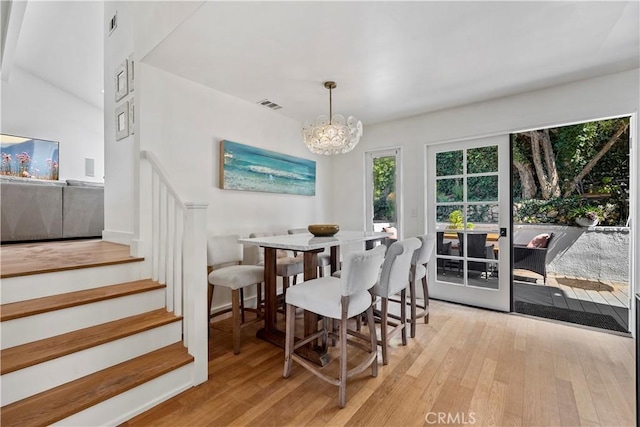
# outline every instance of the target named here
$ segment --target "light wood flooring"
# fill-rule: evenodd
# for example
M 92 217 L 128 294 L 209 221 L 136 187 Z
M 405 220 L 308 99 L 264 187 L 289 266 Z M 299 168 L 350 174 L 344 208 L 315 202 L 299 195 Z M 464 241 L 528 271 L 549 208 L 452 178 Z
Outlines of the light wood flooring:
M 29 243 L 7 244 L 0 245 L 0 278 L 5 278 L 58 271 L 83 268 L 91 266 L 108 265 L 139 261 L 141 259 L 130 256 L 130 247 L 98 240 L 68 240 L 64 241 L 37 242 Z
M 233 356 L 229 319 L 216 323 L 212 329 L 209 344 L 209 381 L 185 392 L 128 422 L 126 426 L 209 426 L 240 425 L 271 426 L 334 426 L 349 425 L 372 426 L 472 425 L 515 426 L 635 426 L 635 376 L 634 339 L 521 316 L 500 313 L 436 301 L 432 301 L 430 324 L 419 323 L 416 337 L 403 348 L 397 336 L 392 343 L 389 366 L 379 365 L 379 377 L 371 378 L 369 370 L 351 379 L 347 387 L 347 407 L 338 409 L 337 388 L 322 381 L 295 363 L 289 380 L 282 378 L 283 350 L 255 338 L 255 327 L 243 330 L 241 354 Z M 358 351 L 350 348 L 350 355 L 357 359 Z M 449 422 L 437 424 L 438 417 Z M 333 362 L 326 369 L 336 369 Z

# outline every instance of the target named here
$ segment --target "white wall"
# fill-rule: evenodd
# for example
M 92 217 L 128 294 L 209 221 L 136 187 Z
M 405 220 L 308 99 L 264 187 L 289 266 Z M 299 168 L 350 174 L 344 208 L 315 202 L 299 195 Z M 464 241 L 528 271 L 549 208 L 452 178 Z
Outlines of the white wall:
M 519 130 L 545 127 L 630 113 L 638 112 L 639 94 L 639 69 L 594 79 L 569 84 L 432 113 L 365 127 L 363 139 L 353 152 L 334 158 L 333 182 L 335 217 L 337 222 L 350 228 L 363 229 L 364 223 L 364 151 L 398 146 L 402 147 L 404 194 L 404 236 L 418 235 L 425 231 L 424 207 L 425 145 L 435 143 L 494 134 L 506 134 Z M 417 209 L 417 216 L 411 216 L 413 209 Z
M 138 191 L 137 178 L 138 153 L 136 137 L 132 136 L 116 141 L 115 130 L 115 108 L 137 96 L 135 90 L 116 103 L 115 98 L 115 85 L 114 74 L 116 69 L 134 50 L 134 30 L 133 3 L 126 1 L 104 2 L 104 26 L 106 34 L 107 23 L 117 11 L 118 26 L 110 36 L 105 36 L 104 55 L 105 68 L 104 75 L 104 137 L 105 179 L 105 229 L 103 233 L 103 239 L 118 243 L 129 244 L 134 237 L 136 230 L 135 218 L 137 210 L 137 197 Z
M 331 170 L 330 158 L 313 155 L 302 143 L 299 123 L 265 108 L 219 92 L 141 63 L 139 67 L 139 92 L 136 96 L 140 98 L 139 134 L 141 150 L 152 150 L 168 174 L 171 183 L 185 202 L 208 202 L 207 231 L 214 234 L 238 234 L 246 238 L 252 232 L 270 231 L 286 233 L 287 228 L 304 227 L 311 223 L 332 222 L 331 185 Z M 316 196 L 308 196 L 226 190 L 219 189 L 220 154 L 219 143 L 224 139 L 316 161 Z M 216 294 L 213 304 L 215 310 L 228 304 L 231 296 L 223 289 Z M 142 234 L 143 240 L 148 238 L 143 224 Z
M 60 166 L 59 180 L 73 179 L 102 182 L 104 174 L 103 129 L 103 111 L 81 99 L 70 94 L 31 74 L 14 64 L 8 81 L 2 81 L 1 110 L 1 132 L 5 134 L 58 141 Z M 94 177 L 85 176 L 85 158 L 94 159 Z
M 330 189 L 331 177 L 330 157 L 313 155 L 302 142 L 301 124 L 268 109 L 213 90 L 142 63 L 140 67 L 140 142 L 142 150 L 149 149 L 159 158 L 179 193 L 187 200 L 208 202 L 208 229 L 217 233 L 237 233 L 246 236 L 253 231 L 285 231 L 289 228 L 303 227 L 311 223 L 333 221 Z M 224 139 L 316 161 L 316 196 L 306 196 L 227 190 L 219 189 L 219 173 L 220 169 L 219 144 Z

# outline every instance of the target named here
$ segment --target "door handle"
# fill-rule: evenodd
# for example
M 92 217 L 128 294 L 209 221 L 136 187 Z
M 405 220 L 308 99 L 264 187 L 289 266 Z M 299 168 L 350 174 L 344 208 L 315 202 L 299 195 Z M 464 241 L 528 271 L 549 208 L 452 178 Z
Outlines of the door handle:
M 500 228 L 500 237 L 507 237 L 507 228 Z

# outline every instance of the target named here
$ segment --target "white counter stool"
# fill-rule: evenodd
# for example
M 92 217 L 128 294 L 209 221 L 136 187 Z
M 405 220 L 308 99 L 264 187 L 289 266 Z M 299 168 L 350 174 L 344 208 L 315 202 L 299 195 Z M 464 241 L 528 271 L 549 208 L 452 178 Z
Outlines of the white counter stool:
M 380 314 L 381 338 L 378 342 L 382 348 L 383 364 L 388 365 L 388 348 L 389 340 L 398 333 L 401 333 L 403 346 L 407 343 L 405 330 L 406 316 L 406 290 L 408 286 L 412 260 L 414 252 L 421 246 L 421 241 L 414 237 L 391 244 L 386 255 L 378 283 L 373 287 L 373 293 L 380 298 L 381 309 Z M 390 298 L 400 292 L 400 316 L 391 316 L 388 311 Z M 398 318 L 398 324 L 389 318 Z
M 411 338 L 415 338 L 417 319 L 424 318 L 424 323 L 428 323 L 429 315 L 429 300 L 426 264 L 431 257 L 435 245 L 436 237 L 435 233 L 417 237 L 421 242 L 421 246 L 414 252 L 411 265 L 409 280 L 409 302 L 406 303 L 410 306 L 410 312 L 409 323 L 411 324 L 410 333 Z M 422 304 L 417 303 L 416 284 L 421 281 L 424 301 Z M 420 313 L 417 313 L 417 308 L 423 309 Z M 400 302 L 394 299 L 393 302 Z
M 207 242 L 208 277 L 209 289 L 208 297 L 209 319 L 230 311 L 225 310 L 214 315 L 211 314 L 212 303 L 215 288 L 219 286 L 231 289 L 232 297 L 233 341 L 234 354 L 238 354 L 240 350 L 240 334 L 242 328 L 263 319 L 263 315 L 260 309 L 261 287 L 264 280 L 264 267 L 253 265 L 239 265 L 243 260 L 243 246 L 238 241 L 239 235 L 226 235 L 222 236 L 209 236 Z M 257 285 L 257 293 L 256 308 L 252 309 L 244 307 L 244 300 L 243 289 L 253 285 Z M 256 318 L 245 322 L 244 311 L 252 311 L 256 313 Z
M 323 380 L 339 387 L 339 407 L 346 406 L 346 388 L 347 378 L 362 372 L 371 365 L 373 377 L 377 376 L 377 340 L 373 312 L 373 297 L 369 291 L 376 282 L 386 249 L 381 245 L 374 249 L 362 252 L 356 252 L 345 255 L 341 279 L 329 276 L 306 281 L 290 289 L 286 296 L 287 321 L 286 328 L 284 377 L 289 378 L 294 360 Z M 340 355 L 340 366 L 338 378 L 328 376 L 318 366 L 293 352 L 298 348 L 321 337 L 326 341 L 328 322 L 324 322 L 324 329 L 295 342 L 295 311 L 296 307 L 313 312 L 327 319 L 340 319 L 339 335 Z M 347 371 L 347 344 L 351 344 L 371 353 L 357 366 Z M 348 329 L 347 320 L 357 316 L 366 312 L 370 329 L 369 337 Z M 368 342 L 368 346 L 357 340 L 347 338 L 348 334 Z

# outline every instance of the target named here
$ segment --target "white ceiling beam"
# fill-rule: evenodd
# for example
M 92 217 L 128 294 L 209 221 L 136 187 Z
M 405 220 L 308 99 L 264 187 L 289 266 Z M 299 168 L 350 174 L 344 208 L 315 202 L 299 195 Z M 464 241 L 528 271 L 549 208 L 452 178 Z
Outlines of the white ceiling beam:
M 8 3 L 2 5 L 2 14 L 1 21 L 4 29 L 1 42 L 2 51 L 0 55 L 0 78 L 4 81 L 8 81 L 10 72 L 13 66 L 17 46 L 25 12 L 27 5 L 27 0 L 11 0 L 3 3 Z

